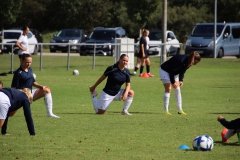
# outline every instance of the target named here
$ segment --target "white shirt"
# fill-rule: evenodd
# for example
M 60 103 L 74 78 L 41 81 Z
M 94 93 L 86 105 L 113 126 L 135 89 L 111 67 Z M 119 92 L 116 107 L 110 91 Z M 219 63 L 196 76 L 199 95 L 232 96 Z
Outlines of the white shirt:
M 25 54 L 29 54 L 28 43 L 28 38 L 26 34 L 25 37 L 22 33 L 21 35 L 17 41 L 18 42 L 19 42 L 21 46 L 27 48 L 27 49 L 28 50 L 24 51 L 20 49 L 19 48 L 18 54 L 21 55 L 25 53 Z
M 146 43 L 147 41 L 146 49 L 149 50 L 149 44 L 148 46 L 149 42 L 149 37 L 146 37 Z
M 5 120 L 9 109 L 11 105 L 10 102 L 9 98 L 5 93 L 1 92 L 0 93 L 0 119 L 1 119 Z

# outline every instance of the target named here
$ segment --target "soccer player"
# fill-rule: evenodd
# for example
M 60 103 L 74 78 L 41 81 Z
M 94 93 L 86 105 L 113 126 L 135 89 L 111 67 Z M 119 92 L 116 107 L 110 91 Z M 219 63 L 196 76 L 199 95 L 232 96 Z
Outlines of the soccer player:
M 9 116 L 13 116 L 14 112 L 15 111 L 20 108 L 23 107 L 24 113 L 25 118 L 29 132 L 30 135 L 35 135 L 35 133 L 33 121 L 31 113 L 30 105 L 32 102 L 32 97 L 30 89 L 28 89 L 26 88 L 21 91 L 13 88 L 3 88 L 1 89 L 0 90 L 0 127 L 3 135 L 7 134 L 6 133 L 8 118 Z
M 162 81 L 163 85 L 165 89 L 164 96 L 164 104 L 165 114 L 170 115 L 169 110 L 168 111 L 170 97 L 171 89 L 171 84 L 174 89 L 175 94 L 175 98 L 178 108 L 178 114 L 185 115 L 187 114 L 182 110 L 182 99 L 180 87 L 184 86 L 183 85 L 183 81 L 184 75 L 187 69 L 189 69 L 192 65 L 196 65 L 201 59 L 200 55 L 195 51 L 194 51 L 187 55 L 176 55 L 171 58 L 167 61 L 162 64 L 160 68 L 160 78 Z
M 33 97 L 33 101 L 37 100 L 43 97 L 44 97 L 44 100 L 47 112 L 47 117 L 59 118 L 61 117 L 57 116 L 52 112 L 53 104 L 52 96 L 51 91 L 49 87 L 38 84 L 35 80 L 33 76 L 33 73 L 31 67 L 32 59 L 31 55 L 27 54 L 23 54 L 20 59 L 21 65 L 14 73 L 13 80 L 12 78 L 12 83 L 11 87 L 13 88 L 20 89 L 27 88 L 31 89 Z M 38 89 L 32 89 L 32 86 L 36 87 Z
M 227 121 L 224 117 L 220 115 L 221 116 L 218 116 L 217 120 L 225 127 L 228 129 L 224 129 L 221 134 L 222 138 L 222 142 L 228 142 L 228 139 L 237 133 L 239 141 L 240 144 L 240 136 L 239 138 L 240 134 L 239 136 L 240 130 L 240 118 L 235 119 L 230 121 Z
M 94 109 L 97 114 L 104 114 L 113 100 L 123 100 L 124 102 L 122 113 L 122 115 L 131 115 L 128 111 L 129 108 L 133 100 L 134 95 L 134 91 L 130 89 L 130 74 L 129 70 L 125 68 L 128 63 L 129 58 L 126 54 L 122 54 L 118 62 L 112 66 L 107 67 L 107 68 L 104 73 L 97 81 L 94 85 L 90 87 L 91 97 L 92 95 L 92 101 Z M 100 100 L 97 99 L 97 92 L 95 91 L 96 87 L 108 76 L 106 84 L 100 95 Z M 125 89 L 121 89 L 121 86 L 125 83 L 126 85 Z
M 28 43 L 28 39 L 27 35 L 29 32 L 29 28 L 28 26 L 24 26 L 23 28 L 22 26 L 22 30 L 23 32 L 20 36 L 15 45 L 18 47 L 19 47 L 19 50 L 18 52 L 19 60 L 23 54 L 29 54 Z

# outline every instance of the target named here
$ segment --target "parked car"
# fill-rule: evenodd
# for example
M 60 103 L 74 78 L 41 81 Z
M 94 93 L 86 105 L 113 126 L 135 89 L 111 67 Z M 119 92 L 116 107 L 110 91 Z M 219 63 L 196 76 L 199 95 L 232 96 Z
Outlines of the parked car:
M 149 53 L 150 57 L 152 55 L 160 56 L 161 54 L 162 35 L 162 31 L 160 30 L 150 30 L 149 33 Z M 172 56 L 180 53 L 180 45 L 178 40 L 173 32 L 168 30 L 167 32 L 166 30 L 166 46 L 167 56 Z M 139 42 L 138 43 L 139 45 Z
M 41 34 L 38 30 L 34 29 L 29 28 L 31 29 L 30 30 L 35 36 L 38 42 L 39 43 L 43 43 L 43 38 Z M 39 46 L 38 48 L 40 49 L 38 51 L 40 52 L 41 51 L 41 47 Z
M 52 41 L 51 39 L 50 43 L 65 43 L 78 44 L 86 41 L 87 37 L 87 35 L 85 31 L 81 29 L 62 29 L 64 30 L 60 30 L 57 35 L 54 35 Z M 68 45 L 63 45 L 59 44 L 61 45 L 50 45 L 50 52 L 54 52 L 58 51 L 67 52 L 68 50 Z M 70 51 L 74 51 L 79 52 L 80 48 L 80 45 L 70 45 Z
M 79 54 L 82 55 L 93 54 L 94 52 L 94 45 L 86 45 L 89 44 L 103 44 L 101 45 L 96 45 L 95 50 L 96 48 L 96 54 L 105 55 L 110 55 L 110 56 L 114 55 L 114 50 L 115 46 L 113 45 L 115 42 L 115 38 L 122 38 L 126 36 L 126 30 L 121 27 L 112 28 L 96 27 L 98 28 L 94 28 L 94 29 L 90 35 L 88 40 L 85 43 L 87 44 L 81 46 Z
M 188 54 L 192 51 L 196 51 L 203 57 L 215 57 L 214 54 L 214 23 L 197 23 L 193 29 L 186 42 L 186 46 L 185 50 L 186 54 Z M 240 23 L 217 23 L 216 26 L 216 57 L 221 58 L 224 56 L 235 56 L 239 57 L 239 53 L 240 31 Z
M 11 29 L 9 30 L 3 30 L 2 33 L 2 43 L 4 43 L 1 48 L 4 53 L 7 53 L 12 52 L 16 54 L 18 53 L 19 48 L 14 45 L 13 50 L 12 49 L 12 45 L 8 44 L 9 43 L 16 43 L 16 42 L 22 33 L 22 30 L 16 29 L 17 30 Z M 29 46 L 29 53 L 32 54 L 37 54 L 38 48 L 37 42 L 38 44 L 38 42 L 34 34 L 33 34 L 30 30 L 28 34 L 27 34 Z

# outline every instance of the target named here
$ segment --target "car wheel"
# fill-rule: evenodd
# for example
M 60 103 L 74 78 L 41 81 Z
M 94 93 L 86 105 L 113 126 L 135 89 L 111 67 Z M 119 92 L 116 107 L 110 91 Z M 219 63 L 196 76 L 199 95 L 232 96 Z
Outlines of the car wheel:
M 34 50 L 35 51 L 31 54 L 36 55 L 37 55 L 38 51 L 38 47 L 39 46 L 35 45 Z
M 52 53 L 57 51 L 53 49 L 50 49 L 51 54 Z
M 224 57 L 224 53 L 222 49 L 220 49 L 218 53 L 218 58 L 220 58 Z

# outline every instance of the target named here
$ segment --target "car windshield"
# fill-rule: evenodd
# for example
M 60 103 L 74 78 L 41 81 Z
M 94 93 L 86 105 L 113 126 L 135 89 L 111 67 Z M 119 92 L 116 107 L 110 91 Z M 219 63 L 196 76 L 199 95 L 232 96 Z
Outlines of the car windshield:
M 21 33 L 19 32 L 4 32 L 4 37 L 2 38 L 7 39 L 18 39 L 20 37 Z
M 192 36 L 193 36 L 200 37 L 198 36 L 205 37 L 213 37 L 214 35 L 214 25 L 196 25 L 192 32 Z M 215 35 L 219 36 L 221 34 L 224 27 L 224 25 L 217 25 L 217 34 Z
M 92 32 L 90 36 L 90 39 L 97 40 L 111 40 L 115 39 L 115 31 L 105 30 L 96 30 Z
M 57 35 L 57 37 L 80 37 L 80 30 L 61 30 Z
M 152 40 L 159 41 L 162 39 L 162 31 L 150 31 L 149 38 L 149 40 L 154 41 Z

